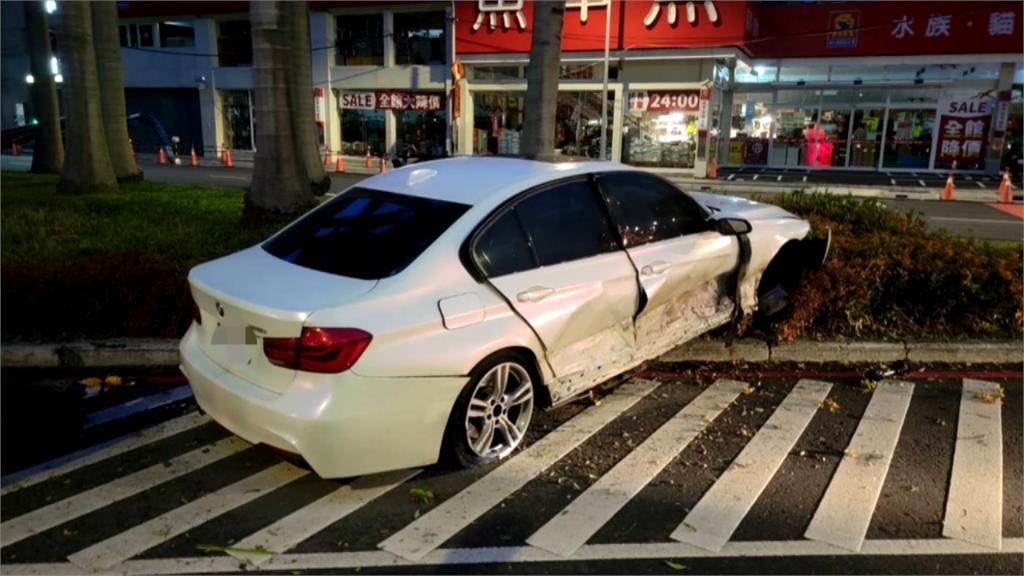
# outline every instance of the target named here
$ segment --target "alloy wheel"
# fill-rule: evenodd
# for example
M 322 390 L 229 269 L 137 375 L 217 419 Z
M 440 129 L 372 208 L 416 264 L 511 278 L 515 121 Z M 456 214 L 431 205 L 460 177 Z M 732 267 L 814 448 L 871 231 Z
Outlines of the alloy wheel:
M 534 403 L 532 382 L 528 372 L 519 363 L 505 362 L 492 367 L 478 382 L 470 398 L 465 420 L 465 429 L 467 444 L 476 455 L 482 458 L 500 458 L 509 454 L 521 443 L 532 416 Z

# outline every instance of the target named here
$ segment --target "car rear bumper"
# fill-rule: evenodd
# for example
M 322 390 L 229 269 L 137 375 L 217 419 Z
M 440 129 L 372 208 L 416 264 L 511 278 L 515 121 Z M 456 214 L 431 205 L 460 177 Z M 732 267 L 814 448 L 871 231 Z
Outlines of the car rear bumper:
M 245 440 L 300 454 L 318 474 L 324 477 L 348 477 L 431 464 L 438 460 L 445 427 L 451 410 L 468 377 L 384 378 L 360 376 L 350 371 L 342 374 L 313 374 L 300 372 L 287 392 L 279 394 L 261 388 L 221 368 L 200 348 L 194 329 L 190 329 L 180 343 L 181 369 L 189 381 L 199 406 L 216 421 Z

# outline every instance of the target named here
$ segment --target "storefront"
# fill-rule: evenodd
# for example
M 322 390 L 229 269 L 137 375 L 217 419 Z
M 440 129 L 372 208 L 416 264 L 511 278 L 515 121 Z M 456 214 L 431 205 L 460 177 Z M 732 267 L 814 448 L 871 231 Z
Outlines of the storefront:
M 654 170 L 704 174 L 713 158 L 720 165 L 782 168 L 887 171 L 946 170 L 991 171 L 998 165 L 1006 128 L 996 126 L 998 102 L 1009 94 L 1015 71 L 1021 68 L 1018 46 L 1022 6 L 1006 2 L 950 2 L 938 13 L 934 7 L 919 4 L 805 3 L 708 2 L 691 9 L 683 2 L 568 1 L 563 29 L 562 70 L 556 114 L 556 150 L 573 156 L 600 157 L 604 11 L 611 8 L 607 145 L 610 159 Z M 466 67 L 461 124 L 456 128 L 455 152 L 470 154 L 516 154 L 519 150 L 526 88 L 523 71 L 528 62 L 533 2 L 462 2 L 455 5 L 456 54 Z
M 415 92 L 395 90 L 361 91 L 350 91 L 338 90 L 336 98 L 338 103 L 341 128 L 341 150 L 343 154 L 358 156 L 383 154 L 387 148 L 393 148 L 392 154 L 416 156 L 439 156 L 445 154 L 446 144 L 447 122 L 444 94 L 440 92 Z M 394 125 L 394 147 L 387 146 L 388 124 Z

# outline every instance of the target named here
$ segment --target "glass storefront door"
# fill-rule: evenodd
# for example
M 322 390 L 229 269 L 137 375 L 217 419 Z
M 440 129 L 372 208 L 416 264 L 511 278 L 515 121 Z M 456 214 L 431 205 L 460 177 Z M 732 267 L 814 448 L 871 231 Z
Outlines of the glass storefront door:
M 878 164 L 882 134 L 884 109 L 856 109 L 853 114 L 852 130 L 849 149 L 849 166 L 861 168 L 876 168 Z
M 816 165 L 808 163 L 808 153 L 810 153 L 810 161 L 815 162 L 818 146 L 818 130 L 816 126 L 818 117 L 818 110 L 814 108 L 778 108 L 776 112 L 776 130 L 770 162 L 773 166 L 790 167 L 809 165 Z M 811 146 L 807 146 L 810 140 Z
M 883 168 L 910 169 L 928 169 L 930 160 L 935 119 L 935 109 L 890 109 L 886 130 L 882 164 Z
M 823 137 L 818 146 L 817 154 L 818 158 L 817 166 L 825 167 L 829 166 L 842 168 L 846 167 L 848 146 L 848 137 L 850 110 L 845 108 L 823 109 L 820 118 L 819 128 Z

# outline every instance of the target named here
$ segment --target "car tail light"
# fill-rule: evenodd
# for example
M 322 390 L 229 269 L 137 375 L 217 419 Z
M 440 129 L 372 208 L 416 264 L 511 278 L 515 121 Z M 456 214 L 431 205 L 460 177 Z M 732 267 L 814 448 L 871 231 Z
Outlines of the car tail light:
M 196 301 L 193 298 L 192 303 L 192 309 L 193 317 L 197 325 L 201 325 L 202 321 L 200 309 Z
M 272 364 L 283 367 L 303 371 L 322 373 L 339 373 L 348 369 L 357 361 L 372 339 L 372 335 L 362 330 L 350 328 L 319 328 L 305 327 L 298 338 L 263 338 L 263 346 L 265 355 Z

